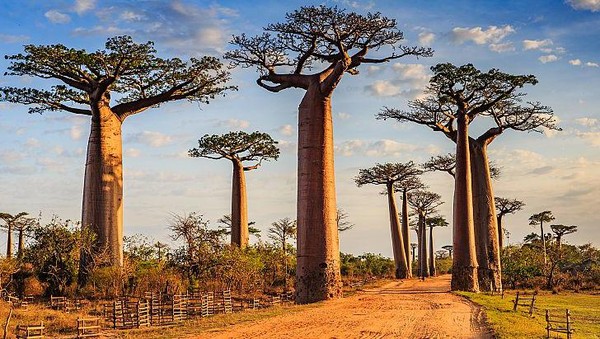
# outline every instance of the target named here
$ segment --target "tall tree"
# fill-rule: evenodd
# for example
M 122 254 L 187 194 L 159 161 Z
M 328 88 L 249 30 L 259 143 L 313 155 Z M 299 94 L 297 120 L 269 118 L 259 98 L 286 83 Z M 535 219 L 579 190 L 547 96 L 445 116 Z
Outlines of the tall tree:
M 298 193 L 297 206 L 298 238 L 297 284 L 296 297 L 298 303 L 307 303 L 341 296 L 341 282 L 338 233 L 336 229 L 336 205 L 333 151 L 333 130 L 330 98 L 345 72 L 355 76 L 360 65 L 386 62 L 410 55 L 419 56 L 431 56 L 432 50 L 424 48 L 400 45 L 404 35 L 398 29 L 395 20 L 387 18 L 380 13 L 357 14 L 335 7 L 307 6 L 286 14 L 286 21 L 268 25 L 262 35 L 248 37 L 243 34 L 233 38 L 232 43 L 237 49 L 225 54 L 234 64 L 244 67 L 256 67 L 261 74 L 256 83 L 270 92 L 278 92 L 290 88 L 300 88 L 306 91 L 299 107 L 298 127 Z M 370 58 L 366 55 L 373 50 L 378 51 L 379 58 Z M 322 65 L 326 68 L 314 73 L 309 71 Z M 393 51 L 386 56 L 383 51 L 386 46 Z
M 449 252 L 448 253 L 448 254 L 450 258 L 452 258 L 453 246 L 451 245 L 446 245 L 441 247 L 443 248 L 443 249 Z
M 231 161 L 233 166 L 231 218 L 231 243 L 243 248 L 247 247 L 249 235 L 248 226 L 246 186 L 244 172 L 256 169 L 260 166 L 263 160 L 278 159 L 280 152 L 275 141 L 267 133 L 255 132 L 249 134 L 242 131 L 230 132 L 223 135 L 204 135 L 198 142 L 198 147 L 189 150 L 189 156 L 194 157 L 201 157 L 211 159 L 226 159 Z M 252 165 L 245 166 L 243 162 L 252 162 Z
M 295 220 L 292 221 L 290 218 L 287 217 L 272 223 L 272 227 L 269 228 L 269 238 L 273 240 L 276 244 L 281 246 L 284 262 L 284 268 L 285 272 L 284 277 L 284 290 L 287 290 L 288 272 L 287 244 L 287 240 L 296 238 L 297 234 L 297 225 Z
M 551 211 L 544 211 L 530 216 L 529 221 L 529 225 L 540 225 L 540 238 L 542 243 L 542 247 L 544 256 L 544 265 L 547 265 L 547 249 L 543 226 L 545 222 L 547 223 L 556 220 Z
M 415 260 L 416 252 L 418 245 L 417 243 L 410 243 L 411 252 L 412 256 L 412 262 L 415 262 L 416 258 Z
M 435 213 L 437 208 L 443 203 L 439 194 L 422 190 L 417 190 L 412 192 L 408 196 L 408 203 L 418 216 L 418 235 L 419 257 L 419 276 L 423 278 L 429 276 L 429 269 L 427 241 L 426 222 L 427 218 L 430 214 Z
M 555 235 L 558 248 L 559 252 L 559 256 L 561 250 L 562 244 L 562 240 L 563 236 L 574 233 L 577 231 L 578 226 L 574 225 L 569 225 L 571 226 L 559 224 L 552 224 L 554 225 L 550 225 L 550 227 L 552 231 Z
M 522 209 L 525 205 L 525 203 L 516 199 L 511 199 L 499 197 L 495 197 L 494 201 L 495 201 L 497 221 L 499 240 L 499 246 L 501 250 L 503 246 L 504 229 L 502 224 L 502 220 L 505 215 L 509 214 L 513 214 Z
M 21 212 L 14 215 L 7 213 L 0 213 L 0 217 L 5 223 L 4 227 L 7 231 L 7 243 L 6 258 L 12 258 L 13 250 L 13 242 L 12 237 L 13 233 L 20 223 L 27 223 L 27 218 L 29 214 L 26 212 Z
M 412 162 L 406 163 L 392 163 L 378 164 L 371 168 L 359 170 L 359 174 L 354 179 L 358 187 L 368 184 L 379 185 L 384 185 L 386 190 L 382 193 L 387 194 L 390 222 L 392 245 L 396 269 L 395 274 L 396 278 L 403 279 L 410 277 L 410 272 L 408 264 L 408 252 L 405 247 L 404 236 L 399 219 L 399 215 L 395 199 L 395 193 L 398 187 L 401 183 L 409 180 L 413 181 L 423 172 Z M 407 212 L 402 214 L 407 216 Z
M 424 189 L 425 186 L 418 177 L 415 176 L 402 181 L 396 183 L 396 190 L 400 190 L 402 193 L 402 209 L 401 216 L 402 232 L 404 244 L 404 248 L 406 252 L 406 257 L 409 258 L 410 256 L 409 249 L 410 239 L 409 230 L 410 226 L 408 204 L 408 193 L 414 190 L 420 189 Z M 412 263 L 410 260 L 408 263 L 408 277 L 412 279 Z
M 445 62 L 432 67 L 433 74 L 426 92 L 426 97 L 409 102 L 409 112 L 385 107 L 377 116 L 380 119 L 392 118 L 402 122 L 413 122 L 443 133 L 450 140 L 456 143 L 456 161 L 453 234 L 454 241 L 453 274 L 452 289 L 477 291 L 480 286 L 484 289 L 501 289 L 501 272 L 494 198 L 491 182 L 491 173 L 487 153 L 487 147 L 492 141 L 506 130 L 529 131 L 540 131 L 545 128 L 558 129 L 551 109 L 536 102 L 522 103 L 522 98 L 525 94 L 517 91 L 524 86 L 537 84 L 537 79 L 532 75 L 512 75 L 493 69 L 483 73 L 470 64 L 458 67 Z M 488 117 L 492 126 L 477 138 L 469 137 L 469 124 L 478 116 Z M 475 233 L 475 220 L 477 220 L 478 229 Z
M 429 276 L 436 276 L 437 274 L 435 263 L 434 247 L 434 242 L 433 229 L 437 227 L 446 227 L 449 225 L 445 218 L 441 216 L 434 216 L 426 219 L 426 224 L 429 228 Z
M 187 63 L 178 58 L 164 59 L 157 56 L 152 42 L 136 43 L 128 36 L 119 36 L 108 39 L 103 50 L 89 52 L 59 45 L 25 45 L 25 54 L 6 56 L 10 63 L 8 75 L 27 76 L 54 80 L 54 85 L 48 89 L 1 87 L 2 100 L 29 105 L 29 113 L 41 113 L 47 111 L 62 111 L 91 117 L 91 129 L 88 142 L 82 205 L 82 225 L 92 229 L 97 235 L 96 252 L 107 249 L 112 264 L 122 266 L 123 262 L 123 194 L 122 171 L 122 125 L 126 118 L 166 102 L 184 99 L 204 103 L 232 88 L 224 85 L 229 79 L 229 74 L 218 59 L 212 57 L 192 58 Z M 85 281 L 87 261 L 84 257 L 80 271 L 80 280 Z

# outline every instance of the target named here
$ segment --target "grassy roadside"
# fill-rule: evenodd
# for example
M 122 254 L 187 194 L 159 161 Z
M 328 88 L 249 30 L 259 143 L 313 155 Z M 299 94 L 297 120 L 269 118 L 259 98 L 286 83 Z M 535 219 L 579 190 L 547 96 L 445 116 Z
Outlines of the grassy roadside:
M 533 316 L 530 318 L 524 306 L 514 313 L 512 301 L 515 297 L 516 291 L 505 292 L 504 300 L 499 296 L 480 293 L 456 292 L 475 303 L 482 306 L 486 314 L 487 319 L 498 338 L 545 338 L 546 333 L 545 310 L 549 309 L 552 316 L 563 316 L 566 308 L 570 310 L 572 322 L 575 329 L 574 338 L 600 338 L 600 295 L 566 292 L 554 295 L 546 291 L 539 292 Z M 566 337 L 562 334 L 561 338 Z

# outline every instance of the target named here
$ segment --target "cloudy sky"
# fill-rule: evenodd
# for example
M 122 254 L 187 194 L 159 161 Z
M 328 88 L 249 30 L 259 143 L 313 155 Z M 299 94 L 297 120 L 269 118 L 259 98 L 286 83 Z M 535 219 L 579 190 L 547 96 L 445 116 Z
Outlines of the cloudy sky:
M 496 196 L 522 199 L 527 205 L 524 210 L 505 219 L 512 243 L 520 241 L 524 235 L 537 230 L 527 223 L 528 216 L 544 210 L 553 210 L 557 223 L 579 225 L 579 232 L 567 238 L 570 243 L 600 245 L 600 175 L 600 66 L 600 0 L 414 1 L 368 1 L 336 0 L 313 1 L 71 0 L 0 0 L 0 49 L 3 54 L 21 53 L 24 44 L 60 44 L 91 50 L 101 49 L 109 36 L 129 34 L 137 41 L 155 40 L 160 56 L 185 58 L 225 53 L 232 34 L 258 34 L 267 23 L 283 21 L 284 14 L 306 4 L 336 5 L 360 13 L 378 11 L 396 19 L 408 45 L 431 46 L 435 51 L 434 58 L 405 58 L 374 67 L 361 66 L 359 76 L 345 75 L 333 96 L 338 203 L 356 226 L 341 235 L 341 251 L 354 253 L 373 252 L 391 256 L 386 201 L 378 186 L 357 188 L 352 180 L 359 170 L 383 162 L 425 161 L 435 155 L 454 151 L 447 138 L 422 126 L 374 120 L 374 115 L 384 106 L 405 108 L 408 101 L 419 96 L 429 80 L 431 66 L 441 62 L 470 63 L 483 70 L 497 68 L 511 74 L 536 74 L 540 84 L 525 89 L 528 100 L 541 102 L 553 108 L 560 121 L 562 132 L 530 133 L 507 131 L 490 146 L 490 157 L 503 171 L 495 185 Z M 221 134 L 232 130 L 265 131 L 279 141 L 282 154 L 278 162 L 269 162 L 247 175 L 250 219 L 265 231 L 274 220 L 295 215 L 297 110 L 303 91 L 292 89 L 274 95 L 255 85 L 256 71 L 234 69 L 232 82 L 240 89 L 206 105 L 171 103 L 129 118 L 124 125 L 124 148 L 125 234 L 143 233 L 156 240 L 167 240 L 169 214 L 197 211 L 213 222 L 230 210 L 231 165 L 226 161 L 187 158 L 187 152 L 203 134 Z M 46 221 L 53 215 L 79 220 L 86 141 L 89 131 L 89 118 L 56 112 L 30 116 L 24 106 L 0 102 L 0 211 L 42 213 Z M 447 174 L 429 173 L 422 179 L 446 201 L 439 212 L 451 220 L 452 180 Z M 0 86 L 29 86 L 46 84 L 34 79 L 2 76 Z M 437 248 L 451 243 L 451 229 L 438 230 Z M 473 122 L 473 135 L 486 127 Z M 2 75 L 8 64 L 3 58 L 0 63 Z

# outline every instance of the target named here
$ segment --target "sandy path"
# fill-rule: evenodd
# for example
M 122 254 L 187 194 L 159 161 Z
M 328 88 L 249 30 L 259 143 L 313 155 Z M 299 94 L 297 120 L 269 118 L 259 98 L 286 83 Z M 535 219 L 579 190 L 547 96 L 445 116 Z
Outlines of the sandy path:
M 250 325 L 242 324 L 212 330 L 203 335 L 189 338 L 366 338 L 491 338 L 481 319 L 482 315 L 478 308 L 464 299 L 449 293 L 450 276 L 441 276 L 422 282 L 415 280 L 407 280 L 403 282 L 394 282 L 377 289 L 363 291 L 354 296 L 324 303 L 318 307 L 292 314 L 279 316 L 262 320 Z

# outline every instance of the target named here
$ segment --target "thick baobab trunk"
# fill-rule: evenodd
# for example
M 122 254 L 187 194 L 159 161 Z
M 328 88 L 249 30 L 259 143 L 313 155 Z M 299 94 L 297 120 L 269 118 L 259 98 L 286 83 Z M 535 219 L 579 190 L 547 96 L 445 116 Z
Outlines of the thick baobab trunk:
M 498 228 L 492 183 L 489 166 L 489 160 L 487 154 L 487 146 L 486 142 L 471 140 L 470 145 L 470 154 L 472 178 L 473 202 L 473 213 L 475 228 L 476 247 L 478 263 L 478 270 L 479 288 L 483 291 L 501 291 L 502 287 Z
M 430 226 L 429 229 L 429 272 L 430 276 L 435 276 L 437 275 L 435 263 L 434 248 L 433 227 Z
M 406 253 L 404 249 L 404 242 L 395 199 L 394 187 L 392 183 L 387 183 L 387 189 L 388 205 L 389 209 L 392 244 L 395 266 L 395 277 L 398 279 L 404 279 L 408 277 L 408 269 Z
M 18 251 L 17 256 L 20 260 L 23 257 L 24 253 L 24 230 L 22 229 L 20 229 L 18 235 Z
M 299 108 L 298 151 L 297 244 L 296 301 L 301 304 L 342 297 L 341 285 L 338 230 L 336 220 L 337 214 L 335 188 L 333 142 L 333 131 L 330 96 L 322 94 L 319 80 L 314 80 L 309 86 Z
M 12 239 L 12 232 L 13 232 L 12 228 L 12 224 L 13 223 L 9 222 L 7 224 L 7 247 L 6 258 L 12 258 L 12 252 L 13 248 Z
M 419 213 L 419 221 L 418 219 L 419 227 L 419 246 L 420 244 L 419 251 L 419 265 L 420 277 L 424 278 L 429 276 L 429 266 L 428 257 L 427 250 L 428 252 L 427 241 L 427 236 L 425 219 L 425 215 Z
M 247 205 L 247 201 L 245 175 L 243 165 L 238 159 L 232 160 L 233 166 L 232 193 L 231 220 L 231 244 L 236 245 L 243 249 L 247 247 L 249 235 L 248 228 Z
M 453 206 L 453 248 L 454 254 L 453 258 L 452 279 L 451 286 L 452 290 L 460 290 L 477 292 L 479 288 L 477 274 L 477 262 L 476 253 L 473 215 L 470 158 L 468 130 L 468 118 L 463 114 L 459 114 L 457 125 L 455 188 Z
M 88 143 L 85 171 L 82 214 L 82 227 L 90 228 L 96 235 L 94 253 L 106 253 L 108 259 L 113 266 L 123 266 L 123 196 L 122 173 L 122 136 L 121 132 L 122 122 L 108 107 L 108 103 L 104 104 L 100 103 L 92 112 L 91 130 Z M 80 265 L 80 278 L 86 279 L 81 274 L 86 275 L 91 258 L 83 258 Z
M 408 259 L 411 257 L 410 250 L 409 222 L 408 207 L 407 190 L 403 188 L 402 195 L 402 225 L 403 247 L 405 252 L 405 256 L 407 260 L 407 278 L 412 278 L 412 262 Z
M 497 219 L 498 235 L 498 247 L 501 252 L 504 245 L 503 239 L 504 235 L 502 223 L 502 215 L 497 215 Z

